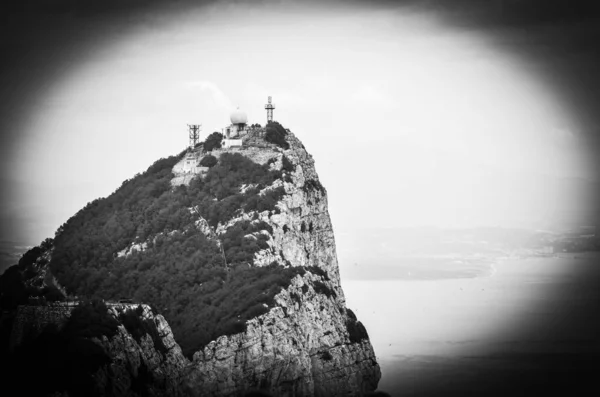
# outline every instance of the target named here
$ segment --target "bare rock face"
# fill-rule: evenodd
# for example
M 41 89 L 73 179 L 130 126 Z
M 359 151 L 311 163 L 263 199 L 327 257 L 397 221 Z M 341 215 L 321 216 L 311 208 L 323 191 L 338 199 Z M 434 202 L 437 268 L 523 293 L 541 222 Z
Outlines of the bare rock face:
M 109 366 L 101 368 L 94 376 L 96 380 L 98 390 L 102 390 L 102 395 L 123 396 L 150 395 L 159 395 L 177 396 L 181 395 L 180 382 L 180 373 L 189 361 L 183 356 L 181 349 L 174 339 L 173 334 L 167 322 L 160 314 L 154 315 L 148 305 L 142 305 L 143 310 L 139 317 L 141 321 L 146 321 L 154 325 L 157 331 L 154 337 L 146 333 L 137 339 L 123 325 L 119 326 L 118 334 L 109 339 L 105 335 L 101 339 L 95 338 L 96 342 L 101 345 L 108 354 L 112 361 Z M 115 317 L 125 310 L 133 310 L 132 305 L 117 305 L 109 308 Z
M 258 214 L 258 220 L 266 222 L 273 228 L 269 249 L 256 253 L 254 266 L 267 265 L 275 259 L 281 259 L 290 266 L 302 266 L 309 270 L 305 274 L 296 276 L 289 287 L 283 290 L 275 297 L 276 305 L 267 313 L 249 321 L 245 332 L 228 336 L 222 336 L 194 354 L 193 361 L 184 370 L 181 378 L 183 394 L 194 396 L 238 396 L 249 390 L 261 389 L 277 396 L 357 396 L 376 389 L 381 373 L 365 329 L 352 312 L 346 309 L 344 296 L 341 288 L 334 237 L 327 206 L 326 190 L 319 183 L 312 158 L 293 134 L 289 132 L 286 138 L 291 147 L 287 151 L 263 143 L 259 156 L 255 155 L 256 148 L 236 149 L 243 154 L 247 151 L 260 158 L 261 163 L 272 162 L 272 167 L 281 169 L 284 155 L 295 167 L 283 184 L 286 193 L 277 205 L 281 211 L 277 214 L 266 212 Z M 242 214 L 237 218 L 217 227 L 216 234 L 221 233 L 240 220 L 251 219 L 253 214 Z

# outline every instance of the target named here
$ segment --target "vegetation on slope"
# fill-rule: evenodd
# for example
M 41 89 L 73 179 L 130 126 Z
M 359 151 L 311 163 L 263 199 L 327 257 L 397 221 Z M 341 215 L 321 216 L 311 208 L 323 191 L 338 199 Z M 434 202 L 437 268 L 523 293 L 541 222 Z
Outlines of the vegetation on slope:
M 366 329 L 362 323 L 358 321 L 356 316 L 351 309 L 346 309 L 347 316 L 346 323 L 346 327 L 349 334 L 349 338 L 351 343 L 359 343 L 369 338 Z
M 152 320 L 143 318 L 143 307 L 139 305 L 134 309 L 127 309 L 119 314 L 119 319 L 126 329 L 139 344 L 144 335 L 150 335 L 154 345 L 154 349 L 164 354 L 168 353 L 168 350 L 158 332 L 156 325 Z
M 286 139 L 287 131 L 282 125 L 275 121 L 271 121 L 266 126 L 266 131 L 265 138 L 268 142 L 273 143 L 281 147 L 286 150 L 289 149 L 289 144 Z
M 206 139 L 203 143 L 203 152 L 210 152 L 214 149 L 218 149 L 222 147 L 222 141 L 224 138 L 223 134 L 222 134 L 218 132 L 212 132 Z
M 247 212 L 254 210 L 261 212 L 267 210 L 272 210 L 276 212 L 275 205 L 284 194 L 283 188 L 272 189 L 261 196 L 260 191 L 282 177 L 281 171 L 269 170 L 269 164 L 259 165 L 238 153 L 223 153 L 220 157 L 218 164 L 210 169 L 204 178 L 195 178 L 187 189 L 187 197 L 190 197 L 189 206 L 198 206 L 201 214 L 214 228 L 219 222 L 223 223 L 232 218 L 238 210 L 242 209 Z M 248 189 L 244 193 L 240 193 L 240 189 L 243 184 L 255 186 Z
M 215 166 L 218 162 L 217 158 L 216 157 L 211 155 L 207 155 L 200 160 L 200 165 L 206 167 L 210 167 L 208 168 Z
M 222 247 L 199 232 L 195 225 L 199 213 L 214 227 L 231 219 L 241 210 L 277 212 L 276 204 L 285 192 L 283 187 L 261 191 L 282 177 L 282 172 L 269 169 L 269 164 L 260 165 L 239 154 L 223 153 L 203 179 L 195 178 L 189 186 L 170 187 L 171 168 L 182 158 L 185 153 L 155 162 L 145 173 L 126 181 L 109 197 L 95 200 L 77 213 L 58 229 L 54 240 L 52 258 L 49 265 L 52 273 L 69 293 L 81 297 L 93 297 L 115 300 L 125 297 L 157 307 L 171 325 L 177 341 L 188 356 L 219 336 L 238 332 L 244 328 L 245 321 L 265 312 L 273 303 L 273 298 L 295 275 L 305 270 L 296 268 L 285 268 L 275 263 L 266 268 L 256 268 L 251 265 L 255 253 L 268 247 L 267 242 L 273 231 L 267 223 L 255 221 L 239 222 L 220 236 Z M 25 255 L 19 269 L 6 271 L 11 274 L 9 282 L 0 282 L 2 301 L 11 304 L 30 295 L 23 285 L 25 269 L 39 261 L 41 251 L 35 250 Z M 144 251 L 134 251 L 128 255 L 121 254 L 132 244 L 147 242 Z M 123 317 L 132 329 L 145 330 L 145 325 Z M 241 193 L 241 186 L 251 186 Z

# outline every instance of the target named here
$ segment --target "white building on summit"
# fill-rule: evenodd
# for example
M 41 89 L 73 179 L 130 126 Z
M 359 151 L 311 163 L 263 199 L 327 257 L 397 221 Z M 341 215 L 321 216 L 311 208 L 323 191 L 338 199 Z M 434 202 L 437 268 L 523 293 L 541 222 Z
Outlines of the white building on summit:
M 231 113 L 230 116 L 231 125 L 223 129 L 223 133 L 224 137 L 222 145 L 226 148 L 237 146 L 242 146 L 242 139 L 247 133 L 247 114 L 238 108 Z
M 222 149 L 228 149 L 232 148 L 237 151 L 245 147 L 253 147 L 257 148 L 268 147 L 269 143 L 265 142 L 266 128 L 262 128 L 259 124 L 248 125 L 248 117 L 246 113 L 238 107 L 230 113 L 230 120 L 231 124 L 221 129 L 223 137 L 221 143 Z M 200 138 L 201 124 L 188 125 L 189 145 L 185 155 L 173 168 L 174 177 L 170 183 L 174 186 L 184 184 L 188 184 L 194 176 L 208 171 L 209 167 L 200 165 L 201 160 L 208 154 L 204 150 L 206 142 L 199 142 Z M 271 97 L 267 97 L 269 102 L 265 107 L 267 111 L 267 124 L 273 121 L 273 110 L 275 107 L 271 101 Z M 217 151 L 214 155 L 217 157 L 221 154 Z

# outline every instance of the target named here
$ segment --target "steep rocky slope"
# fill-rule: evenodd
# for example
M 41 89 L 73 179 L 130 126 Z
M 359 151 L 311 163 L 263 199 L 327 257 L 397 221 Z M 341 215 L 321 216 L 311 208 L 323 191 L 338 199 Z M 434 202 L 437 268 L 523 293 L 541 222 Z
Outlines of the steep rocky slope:
M 293 134 L 289 132 L 286 138 L 291 148 L 282 150 L 273 144 L 258 150 L 254 147 L 236 150 L 258 162 L 266 163 L 274 159 L 273 168 L 281 169 L 284 155 L 295 167 L 290 180 L 282 182 L 286 193 L 276 206 L 282 211 L 277 214 L 261 213 L 256 221 L 265 221 L 274 228 L 268 248 L 258 252 L 253 263 L 260 266 L 281 258 L 292 266 L 314 267 L 321 270 L 296 276 L 289 287 L 275 297 L 276 305 L 270 312 L 249 321 L 246 332 L 219 338 L 194 355 L 192 364 L 188 366 L 183 380 L 187 391 L 193 395 L 229 395 L 240 389 L 262 386 L 279 395 L 351 395 L 376 388 L 380 373 L 373 350 L 365 330 L 352 313 L 346 309 L 344 297 L 341 287 L 333 231 L 328 212 L 326 191 L 319 183 L 312 158 Z M 252 218 L 249 214 L 243 214 L 217 229 L 217 235 L 241 219 Z M 212 151 L 215 156 L 220 152 Z
M 333 230 L 328 212 L 326 191 L 319 181 L 312 158 L 292 132 L 285 133 L 285 145 L 270 143 L 265 129 L 254 129 L 244 139 L 244 147 L 212 150 L 211 154 L 198 150 L 178 157 L 171 167 L 170 185 L 173 192 L 191 191 L 210 182 L 216 186 L 228 177 L 223 168 L 213 172 L 189 163 L 210 155 L 226 164 L 234 153 L 264 167 L 267 183 L 241 183 L 238 194 L 208 199 L 177 213 L 182 230 L 158 229 L 148 221 L 143 225 L 132 223 L 131 230 L 139 235 L 131 239 L 113 223 L 117 212 L 111 215 L 106 209 L 118 211 L 118 203 L 93 203 L 77 214 L 88 218 L 71 220 L 57 232 L 56 249 L 43 249 L 44 261 L 33 258 L 34 267 L 22 262 L 20 273 L 31 295 L 33 279 L 42 290 L 50 285 L 54 294 L 65 285 L 68 292 L 80 294 L 96 284 L 99 296 L 109 299 L 122 292 L 112 286 L 131 276 L 116 276 L 129 266 L 135 266 L 134 277 L 141 283 L 157 283 L 144 287 L 156 292 L 136 292 L 136 297 L 153 300 L 164 283 L 178 272 L 177 262 L 163 275 L 144 279 L 144 272 L 156 271 L 153 254 L 167 245 L 171 251 L 183 245 L 181 235 L 205 241 L 201 247 L 209 247 L 215 266 L 216 282 L 201 275 L 178 297 L 170 298 L 160 291 L 161 299 L 155 301 L 161 312 L 167 306 L 165 317 L 174 319 L 176 328 L 187 332 L 186 349 L 195 347 L 186 359 L 182 353 L 166 322 L 162 316 L 152 314 L 147 307 L 138 315 L 155 323 L 167 350 L 159 349 L 150 332 L 142 331 L 135 342 L 122 326 L 116 336 L 95 339 L 109 354 L 113 363 L 98 370 L 95 376 L 103 395 L 137 395 L 126 385 L 139 384 L 135 379 L 143 379 L 151 385 L 151 396 L 166 392 L 170 395 L 217 396 L 241 395 L 248 390 L 261 389 L 278 396 L 333 396 L 360 395 L 377 387 L 381 373 L 365 329 L 346 305 L 340 282 Z M 236 312 L 226 313 L 231 319 L 223 327 L 201 332 L 215 337 L 194 342 L 194 327 L 205 330 L 207 324 L 195 323 L 181 324 L 183 306 L 177 306 L 182 298 L 195 311 L 218 310 L 220 302 L 208 297 L 207 286 L 212 291 L 219 286 L 235 289 L 219 298 L 230 307 L 242 307 L 246 296 L 256 298 L 257 288 L 264 288 L 262 303 L 240 311 L 235 322 Z M 103 248 L 89 257 L 83 248 L 78 255 L 71 254 L 67 246 L 80 238 L 68 229 L 91 223 L 102 215 L 107 219 L 97 223 L 103 229 L 115 230 L 121 238 L 110 241 L 108 233 L 86 243 L 91 248 L 99 245 Z M 235 275 L 267 274 L 277 270 L 276 286 L 248 279 L 248 286 L 235 283 Z M 147 192 L 159 202 L 170 193 L 161 193 L 163 182 L 155 182 Z M 23 321 L 21 316 L 30 309 L 20 306 L 13 332 L 13 345 Z M 249 260 L 236 251 L 235 241 L 240 241 L 252 255 Z M 141 209 L 139 220 L 152 216 L 160 220 L 157 210 Z M 219 204 L 228 200 L 239 203 L 234 212 Z M 77 283 L 79 275 L 85 275 L 87 283 Z M 131 208 L 137 201 L 133 200 L 123 207 Z M 264 269 L 259 273 L 246 273 L 253 269 Z M 241 240 L 232 238 L 242 230 Z M 80 267 L 93 262 L 84 272 Z M 182 272 L 195 271 L 186 267 Z

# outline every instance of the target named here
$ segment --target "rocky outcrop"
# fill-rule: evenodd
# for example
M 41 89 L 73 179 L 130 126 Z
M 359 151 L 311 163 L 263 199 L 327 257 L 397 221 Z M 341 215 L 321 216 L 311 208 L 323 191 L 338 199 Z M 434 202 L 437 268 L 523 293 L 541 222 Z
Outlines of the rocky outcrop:
M 359 395 L 363 392 L 375 390 L 380 376 L 380 371 L 371 345 L 366 335 L 350 335 L 348 324 L 354 321 L 334 295 L 329 296 L 315 290 L 315 285 L 328 283 L 324 278 L 307 272 L 304 276 L 297 276 L 290 287 L 276 297 L 277 306 L 268 313 L 249 321 L 246 332 L 230 336 L 223 336 L 195 354 L 192 362 L 185 370 L 182 378 L 184 393 L 193 396 L 222 396 L 237 395 L 241 392 L 255 388 L 262 388 L 277 396 L 336 396 Z
M 142 243 L 133 243 L 129 246 L 118 252 L 116 253 L 117 257 L 129 256 L 135 252 L 139 252 L 143 251 L 147 248 L 148 244 L 148 243 L 144 242 Z
M 166 320 L 160 315 L 154 315 L 149 306 L 142 305 L 143 310 L 139 317 L 141 321 L 145 321 L 154 326 L 157 332 L 154 336 L 148 333 L 142 334 L 138 341 L 123 325 L 119 326 L 118 334 L 109 339 L 105 336 L 96 340 L 107 352 L 112 361 L 108 367 L 103 367 L 94 375 L 99 389 L 104 391 L 103 395 L 117 396 L 160 395 L 177 396 L 182 395 L 180 386 L 182 370 L 188 362 L 175 340 L 172 332 Z M 132 306 L 138 305 L 114 305 L 108 308 L 117 319 L 124 310 L 135 310 Z
M 373 349 L 362 326 L 346 308 L 343 292 L 341 288 L 333 230 L 328 212 L 326 191 L 319 182 L 312 158 L 291 132 L 286 137 L 290 147 L 287 151 L 263 141 L 264 135 L 256 134 L 244 141 L 245 147 L 233 149 L 262 164 L 270 162 L 272 168 L 283 169 L 283 155 L 294 165 L 289 177 L 275 182 L 284 186 L 286 193 L 277 205 L 280 211 L 243 214 L 216 228 L 217 236 L 239 221 L 252 219 L 268 223 L 273 229 L 268 248 L 255 254 L 254 266 L 264 266 L 277 259 L 291 266 L 301 266 L 311 270 L 294 278 L 290 286 L 275 297 L 276 305 L 267 313 L 249 321 L 245 332 L 219 338 L 194 355 L 193 360 L 185 369 L 181 379 L 184 393 L 193 396 L 235 396 L 252 389 L 263 389 L 277 396 L 337 396 L 360 395 L 364 392 L 375 390 L 381 375 Z M 216 157 L 225 150 L 212 151 Z
M 263 222 L 269 226 L 246 236 L 257 238 L 256 233 L 266 233 L 268 247 L 254 253 L 253 266 L 266 266 L 274 262 L 287 266 L 302 268 L 269 304 L 267 312 L 248 321 L 243 332 L 219 337 L 194 353 L 191 361 L 184 357 L 165 319 L 145 305 L 108 304 L 112 316 L 122 321 L 115 335 L 91 338 L 107 353 L 111 364 L 103 366 L 93 374 L 99 395 L 124 396 L 142 395 L 209 396 L 239 396 L 251 389 L 261 389 L 277 396 L 357 396 L 376 389 L 381 373 L 366 331 L 347 306 L 341 286 L 333 231 L 328 211 L 326 191 L 319 181 L 312 157 L 297 138 L 289 131 L 285 137 L 290 148 L 285 149 L 266 141 L 264 129 L 255 129 L 245 136 L 242 147 L 212 150 L 211 154 L 218 158 L 224 153 L 237 152 L 255 162 L 283 172 L 271 185 L 263 187 L 260 195 L 274 188 L 284 192 L 274 209 L 247 213 L 238 210 L 232 219 L 213 227 L 201 216 L 198 208 L 188 207 L 195 230 L 222 246 L 220 239 L 226 231 L 240 221 Z M 50 323 L 61 327 L 68 319 L 74 307 L 57 304 L 51 306 L 20 306 L 17 312 L 11 343 L 13 347 L 20 345 L 25 335 L 34 336 Z M 203 155 L 197 150 L 174 165 L 171 186 L 187 184 L 194 178 L 202 178 L 205 171 L 196 165 Z M 145 241 L 135 241 L 115 256 L 127 256 L 148 248 L 155 236 Z M 126 324 L 123 313 L 136 310 L 138 329 Z
M 119 322 L 122 314 L 129 311 L 138 320 L 137 324 L 146 323 L 145 328 L 154 332 L 145 332 L 139 329 L 129 331 L 126 325 L 120 322 L 116 334 L 109 338 L 105 336 L 89 338 L 92 342 L 101 347 L 111 363 L 101 367 L 93 374 L 95 394 L 109 396 L 137 396 L 141 395 L 160 396 L 181 396 L 181 378 L 182 370 L 189 362 L 183 355 L 166 320 L 159 314 L 155 315 L 148 305 L 126 304 L 108 304 L 108 312 Z M 72 312 L 77 305 L 76 301 L 68 303 L 59 303 L 48 306 L 18 306 L 11 335 L 11 350 L 15 350 L 22 344 L 35 339 L 49 326 L 53 325 L 60 331 L 69 320 Z

